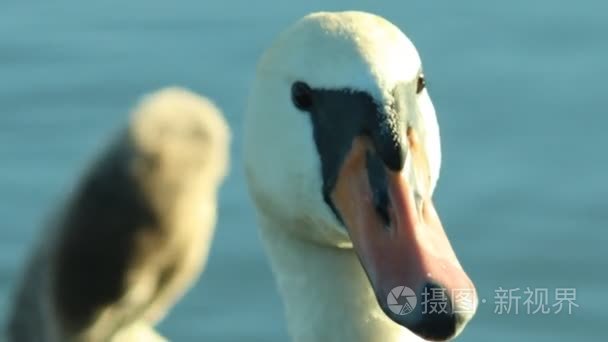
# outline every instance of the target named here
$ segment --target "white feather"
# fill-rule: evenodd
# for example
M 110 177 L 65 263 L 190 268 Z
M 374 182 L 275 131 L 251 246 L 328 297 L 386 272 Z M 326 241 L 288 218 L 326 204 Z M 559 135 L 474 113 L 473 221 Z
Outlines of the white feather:
M 420 340 L 410 332 L 388 319 L 378 306 L 366 276 L 354 252 L 348 236 L 322 198 L 322 183 L 320 162 L 313 138 L 312 126 L 309 117 L 295 108 L 291 101 L 290 88 L 294 81 L 304 81 L 316 88 L 347 88 L 367 92 L 388 110 L 394 107 L 393 89 L 404 84 L 412 89 L 412 98 L 408 98 L 406 111 L 407 121 L 412 123 L 425 147 L 431 175 L 431 192 L 438 177 L 441 156 L 438 128 L 433 107 L 426 91 L 415 96 L 416 81 L 421 69 L 420 58 L 414 46 L 400 30 L 385 19 L 367 13 L 357 12 L 323 13 L 309 14 L 284 32 L 261 58 L 252 88 L 245 120 L 245 164 L 251 194 L 257 207 L 261 232 L 285 303 L 290 332 L 296 341 L 385 341 Z

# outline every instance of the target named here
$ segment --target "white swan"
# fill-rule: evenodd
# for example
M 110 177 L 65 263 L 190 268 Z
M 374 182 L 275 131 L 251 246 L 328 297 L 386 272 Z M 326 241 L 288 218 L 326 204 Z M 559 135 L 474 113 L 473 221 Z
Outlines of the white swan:
M 229 129 L 219 111 L 212 103 L 184 89 L 167 88 L 145 98 L 134 112 L 129 127 L 114 140 L 86 173 L 62 210 L 58 219 L 45 234 L 29 263 L 13 304 L 8 327 L 8 341 L 22 342 L 111 341 L 119 342 L 164 340 L 154 332 L 153 326 L 195 281 L 206 260 L 215 225 L 217 190 L 227 170 L 228 162 Z
M 432 104 L 426 90 L 419 56 L 414 46 L 400 30 L 383 18 L 362 12 L 313 13 L 303 18 L 281 35 L 261 58 L 250 96 L 245 122 L 244 155 L 249 188 L 257 209 L 261 234 L 285 303 L 290 333 L 296 341 L 398 341 L 412 339 L 447 340 L 457 335 L 474 313 L 477 303 L 473 285 L 457 260 L 432 204 L 431 196 L 439 174 L 441 156 L 438 126 Z M 418 303 L 411 312 L 404 306 L 405 296 L 392 303 L 388 294 L 399 285 L 409 287 L 418 295 Z M 442 293 L 446 295 L 446 310 L 421 303 L 425 292 L 439 301 Z M 469 297 L 452 300 L 453 289 Z

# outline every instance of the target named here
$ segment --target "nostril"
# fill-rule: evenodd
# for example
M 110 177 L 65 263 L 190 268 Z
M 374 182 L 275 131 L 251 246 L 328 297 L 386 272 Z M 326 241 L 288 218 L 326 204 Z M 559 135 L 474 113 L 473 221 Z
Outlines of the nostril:
M 388 211 L 388 201 L 384 201 L 380 200 L 379 202 L 375 200 L 374 199 L 375 204 L 374 202 L 375 209 L 378 214 L 382 220 L 385 226 L 386 227 L 390 226 L 390 217 Z
M 373 204 L 376 212 L 383 222 L 386 227 L 390 226 L 390 220 L 389 211 L 390 199 L 388 193 L 388 183 L 385 169 L 383 163 L 379 157 L 369 150 L 366 155 L 366 164 L 368 180 L 372 194 Z

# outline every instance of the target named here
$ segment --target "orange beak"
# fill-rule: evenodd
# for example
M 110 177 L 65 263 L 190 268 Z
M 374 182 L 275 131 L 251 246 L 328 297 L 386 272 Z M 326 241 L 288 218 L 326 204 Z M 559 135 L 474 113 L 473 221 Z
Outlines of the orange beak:
M 455 337 L 474 312 L 478 303 L 474 285 L 460 265 L 443 228 L 428 191 L 416 200 L 413 187 L 402 172 L 394 172 L 383 166 L 386 182 L 385 191 L 388 195 L 387 216 L 384 220 L 377 210 L 374 201 L 374 190 L 370 184 L 367 160 L 370 152 L 374 154 L 372 145 L 367 138 L 356 137 L 341 166 L 331 199 L 348 231 L 359 259 L 367 274 L 382 309 L 391 319 L 426 339 L 441 341 Z M 414 132 L 410 129 L 408 133 L 408 154 L 418 182 L 428 189 L 429 181 L 428 163 Z M 467 301 L 457 302 L 463 298 L 462 293 L 467 293 Z M 412 293 L 403 290 L 411 289 Z

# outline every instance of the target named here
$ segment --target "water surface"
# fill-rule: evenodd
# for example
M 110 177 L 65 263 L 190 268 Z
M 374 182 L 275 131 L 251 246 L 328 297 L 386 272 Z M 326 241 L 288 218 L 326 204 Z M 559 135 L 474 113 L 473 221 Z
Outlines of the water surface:
M 232 172 L 221 193 L 220 222 L 207 271 L 195 287 L 160 326 L 160 330 L 174 341 L 285 341 L 287 337 L 281 304 L 258 239 L 252 207 L 246 194 L 241 162 L 241 119 L 256 60 L 277 33 L 305 13 L 318 10 L 359 9 L 381 14 L 406 31 L 420 50 L 442 130 L 444 161 L 441 178 L 435 200 L 459 256 L 486 301 L 460 341 L 568 341 L 580 337 L 605 339 L 607 267 L 606 244 L 608 237 L 606 206 L 608 164 L 604 131 L 608 122 L 605 97 L 608 53 L 606 3 L 599 1 L 558 2 L 546 0 L 497 2 L 479 1 L 310 1 L 293 3 L 265 1 L 109 1 L 86 4 L 73 0 L 44 4 L 4 0 L 0 6 L 0 237 L 0 318 L 5 310 L 10 290 L 31 242 L 93 155 L 125 120 L 129 109 L 140 95 L 166 85 L 184 85 L 215 100 L 225 112 L 234 133 Z M 576 288 L 578 308 L 572 314 L 528 315 L 520 302 L 520 314 L 495 315 L 495 289 Z

